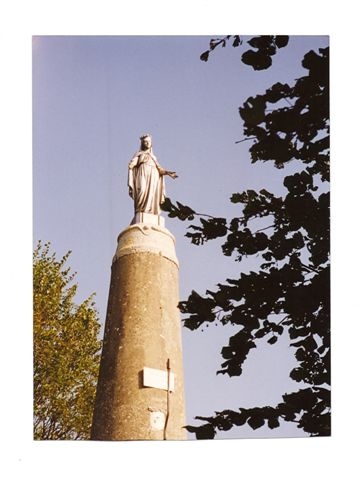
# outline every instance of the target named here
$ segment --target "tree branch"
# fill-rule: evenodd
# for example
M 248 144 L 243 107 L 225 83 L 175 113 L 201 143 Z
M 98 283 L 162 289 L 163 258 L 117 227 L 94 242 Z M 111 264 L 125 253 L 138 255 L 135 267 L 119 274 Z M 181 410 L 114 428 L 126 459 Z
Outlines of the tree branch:
M 289 106 L 293 107 L 294 105 L 285 97 L 282 98 L 289 104 Z
M 319 274 L 320 272 L 320 271 L 308 266 L 304 264 L 300 264 L 303 265 L 301 266 L 308 270 L 315 273 Z
M 266 230 L 270 228 L 274 228 L 275 226 L 276 225 L 271 225 L 269 226 L 258 230 L 253 234 L 255 234 L 262 231 Z
M 289 315 L 286 315 L 281 321 L 276 324 L 278 325 L 282 324 L 285 320 L 289 318 Z
M 207 214 L 195 212 L 195 213 L 192 214 L 195 215 L 206 217 L 213 219 L 219 218 L 208 214 Z
M 252 139 L 257 139 L 257 137 L 248 137 L 250 138 L 246 138 L 238 141 L 235 141 L 235 144 L 241 143 L 245 141 L 254 140 Z

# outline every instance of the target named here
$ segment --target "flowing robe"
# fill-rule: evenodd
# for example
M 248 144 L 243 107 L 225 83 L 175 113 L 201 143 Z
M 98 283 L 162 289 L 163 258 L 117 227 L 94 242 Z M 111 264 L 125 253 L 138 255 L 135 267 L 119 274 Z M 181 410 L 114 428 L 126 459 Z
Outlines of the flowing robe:
M 134 200 L 135 213 L 142 212 L 160 215 L 160 204 L 164 202 L 165 198 L 165 187 L 164 176 L 160 174 L 161 167 L 156 158 L 151 151 L 139 151 L 132 159 L 129 163 L 128 178 L 128 185 L 130 190 L 130 194 Z

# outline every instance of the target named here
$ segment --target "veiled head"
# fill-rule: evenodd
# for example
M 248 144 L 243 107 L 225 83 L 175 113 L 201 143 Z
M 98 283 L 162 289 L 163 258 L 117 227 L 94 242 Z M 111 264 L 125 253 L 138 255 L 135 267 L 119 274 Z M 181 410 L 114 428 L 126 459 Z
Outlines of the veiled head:
M 143 150 L 151 148 L 152 144 L 152 139 L 150 134 L 145 134 L 140 137 L 141 145 L 141 149 L 143 149 Z

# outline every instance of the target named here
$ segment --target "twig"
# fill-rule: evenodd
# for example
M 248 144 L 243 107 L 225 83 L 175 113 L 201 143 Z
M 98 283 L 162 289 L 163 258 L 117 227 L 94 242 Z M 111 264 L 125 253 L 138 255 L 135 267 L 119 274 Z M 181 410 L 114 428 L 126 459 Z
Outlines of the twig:
M 319 274 L 321 272 L 317 270 L 304 264 L 300 264 L 303 265 L 301 266 L 308 270 L 315 273 Z
M 255 232 L 255 234 L 264 230 L 266 230 L 270 228 L 272 228 L 276 225 L 272 225 L 258 230 Z
M 284 98 L 284 99 L 292 108 L 293 104 L 285 97 Z
M 250 140 L 257 139 L 257 137 L 248 137 L 250 138 L 246 138 L 238 141 L 235 141 L 235 144 L 242 143 L 242 142 Z
M 279 325 L 285 321 L 285 320 L 289 318 L 289 315 L 288 315 L 284 317 L 281 321 L 276 324 Z

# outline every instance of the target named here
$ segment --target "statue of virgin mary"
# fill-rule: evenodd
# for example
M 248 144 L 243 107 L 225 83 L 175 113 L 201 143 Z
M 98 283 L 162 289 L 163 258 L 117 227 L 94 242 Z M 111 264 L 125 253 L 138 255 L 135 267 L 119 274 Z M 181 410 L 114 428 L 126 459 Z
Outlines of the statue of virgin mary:
M 150 135 L 147 134 L 140 137 L 141 144 L 140 149 L 133 157 L 129 163 L 128 168 L 128 179 L 129 195 L 133 198 L 135 213 L 150 213 L 156 215 L 160 215 L 160 205 L 165 201 L 165 187 L 164 176 L 167 175 L 173 178 L 177 178 L 176 173 L 165 170 L 158 162 L 152 150 L 152 140 Z

